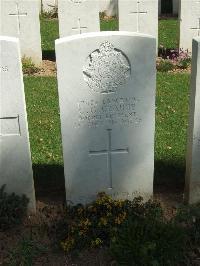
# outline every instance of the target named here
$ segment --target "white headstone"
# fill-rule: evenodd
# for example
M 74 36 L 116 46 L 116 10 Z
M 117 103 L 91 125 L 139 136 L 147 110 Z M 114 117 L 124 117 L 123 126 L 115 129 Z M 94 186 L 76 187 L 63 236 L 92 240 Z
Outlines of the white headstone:
M 39 11 L 39 0 L 1 0 L 1 20 L 0 35 L 16 37 L 20 39 L 20 43 L 21 51 L 22 56 L 31 57 L 33 62 L 37 65 L 40 65 L 42 61 L 41 42 L 40 32 Z
M 90 0 L 58 0 L 58 5 L 59 27 L 59 31 L 60 37 L 63 37 L 71 35 L 80 34 L 88 32 L 95 32 L 100 31 L 99 12 L 99 3 L 98 1 Z
M 200 37 L 193 39 L 192 73 L 191 83 L 190 102 L 190 113 L 188 133 L 187 153 L 186 168 L 186 185 L 185 194 L 186 200 L 190 203 L 195 203 L 200 201 Z
M 195 37 L 200 36 L 200 0 L 182 0 L 180 3 L 180 48 L 186 50 L 188 49 L 191 53 L 192 49 L 192 39 Z
M 155 58 L 156 40 L 150 36 L 127 32 L 100 32 L 73 36 L 61 39 L 56 41 L 56 52 L 58 75 L 59 96 L 61 117 L 65 175 L 67 199 L 75 203 L 81 202 L 85 203 L 93 200 L 98 192 L 104 191 L 116 198 L 126 198 L 130 199 L 139 194 L 147 198 L 151 196 L 153 191 L 154 152 L 155 98 Z
M 56 11 L 56 10 L 58 6 L 57 0 L 42 0 L 42 11 L 45 12 L 49 12 Z
M 158 39 L 158 0 L 119 0 L 119 30 L 125 31 L 130 31 L 148 34 L 153 36 Z
M 98 0 L 100 1 L 99 6 L 100 4 L 100 10 L 101 12 L 105 12 L 105 15 L 109 17 L 112 16 L 117 16 L 118 14 L 118 0 Z
M 21 64 L 19 46 L 19 41 L 15 38 L 0 36 L 0 54 L 1 58 L 0 65 L 1 84 L 0 91 L 0 97 L 1 101 L 0 110 L 0 187 L 5 184 L 8 192 L 14 192 L 20 195 L 25 194 L 30 200 L 29 209 L 35 211 L 35 201 L 33 177 L 28 134 L 26 110 Z

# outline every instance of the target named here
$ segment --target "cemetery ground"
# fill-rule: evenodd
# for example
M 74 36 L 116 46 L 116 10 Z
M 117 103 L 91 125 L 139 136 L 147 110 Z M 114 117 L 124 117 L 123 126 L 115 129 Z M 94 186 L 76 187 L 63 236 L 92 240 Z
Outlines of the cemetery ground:
M 37 73 L 24 76 L 25 90 L 28 116 L 30 140 L 38 211 L 36 215 L 31 215 L 24 220 L 22 224 L 0 232 L 0 265 L 116 265 L 115 260 L 105 247 L 101 247 L 101 239 L 94 242 L 93 248 L 85 251 L 80 250 L 69 254 L 64 253 L 60 247 L 60 233 L 65 231 L 60 223 L 66 215 L 63 205 L 65 201 L 64 182 L 64 175 L 61 140 L 57 84 L 55 73 L 55 65 L 54 40 L 58 38 L 58 24 L 56 19 L 42 19 L 41 29 L 42 35 L 43 58 L 46 60 L 44 70 Z M 190 74 L 187 70 L 182 73 L 176 72 L 164 72 L 158 71 L 157 78 L 156 117 L 155 152 L 155 169 L 154 188 L 155 198 L 160 202 L 164 212 L 165 219 L 168 221 L 175 218 L 178 209 L 183 208 L 186 141 L 189 103 L 189 90 Z M 179 216 L 180 222 L 185 232 L 189 232 L 191 236 L 189 243 L 175 225 L 167 229 L 161 230 L 159 217 L 158 224 L 151 224 L 148 209 L 152 215 L 159 216 L 160 210 L 156 204 L 145 208 L 140 206 L 149 219 L 145 225 L 151 226 L 150 231 L 160 231 L 162 236 L 159 244 L 148 235 L 134 243 L 138 253 L 137 256 L 148 260 L 148 262 L 131 264 L 128 260 L 125 265 L 185 265 L 176 263 L 167 264 L 150 264 L 147 253 L 151 253 L 153 247 L 145 246 L 146 250 L 140 253 L 143 243 L 157 244 L 156 250 L 166 242 L 172 247 L 171 255 L 178 258 L 181 245 L 183 249 L 180 254 L 184 256 L 184 245 L 186 241 L 186 249 L 193 246 L 189 253 L 192 258 L 190 265 L 200 265 L 200 229 L 198 225 L 200 221 L 200 213 L 197 208 L 188 209 Z M 178 21 L 174 19 L 159 20 L 159 43 L 168 48 L 176 48 L 178 44 Z M 117 19 L 108 19 L 101 22 L 101 30 L 117 30 Z M 130 249 L 131 243 L 124 244 L 122 240 L 120 250 Z M 171 243 L 166 235 L 174 236 Z M 114 201 L 109 204 L 119 204 Z M 115 245 L 115 252 L 119 251 Z M 81 218 L 74 214 L 75 218 Z M 187 230 L 191 227 L 193 231 Z M 126 235 L 127 231 L 122 231 Z M 126 257 L 129 257 L 127 252 Z

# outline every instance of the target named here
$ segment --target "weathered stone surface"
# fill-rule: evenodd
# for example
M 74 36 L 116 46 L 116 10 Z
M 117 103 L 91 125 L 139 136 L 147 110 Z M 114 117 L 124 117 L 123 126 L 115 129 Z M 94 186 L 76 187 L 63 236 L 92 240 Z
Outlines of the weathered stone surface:
M 39 0 L 1 0 L 1 20 L 0 35 L 16 37 L 20 39 L 20 43 L 21 51 L 22 56 L 31 57 L 33 62 L 37 65 L 40 65 L 42 61 L 41 40 L 40 33 L 39 10 L 39 4 L 40 6 Z
M 119 0 L 119 30 L 125 31 L 130 31 L 148 34 L 153 36 L 158 39 L 158 0 Z
M 189 120 L 188 137 L 187 150 L 186 171 L 186 185 L 185 194 L 186 200 L 190 203 L 195 203 L 200 201 L 200 37 L 193 39 L 193 48 L 192 71 L 191 85 L 190 96 L 190 115 Z
M 20 57 L 19 47 L 19 43 L 16 38 L 4 37 L 0 36 L 0 73 L 1 77 L 0 96 L 1 101 L 0 110 L 0 187 L 5 184 L 7 192 L 14 192 L 20 195 L 25 194 L 30 200 L 29 209 L 33 211 L 35 210 L 35 199 L 33 178 L 29 142 L 27 123 L 25 99 Z
M 46 13 L 51 12 L 56 11 L 56 10 L 58 7 L 58 0 L 42 0 L 42 11 L 44 12 L 48 12 Z
M 100 10 L 101 12 L 105 12 L 105 15 L 108 16 L 117 16 L 118 14 L 118 0 L 100 0 L 99 2 Z
M 155 105 L 155 55 L 156 43 L 155 39 L 146 35 L 124 32 L 100 32 L 73 36 L 61 39 L 56 41 L 56 51 L 61 122 L 67 199 L 75 203 L 81 202 L 85 203 L 93 200 L 98 192 L 104 191 L 116 198 L 126 198 L 130 199 L 139 194 L 147 198 L 151 196 L 153 191 L 154 147 Z
M 192 39 L 195 37 L 200 36 L 200 1 L 198 0 L 185 0 L 180 2 L 180 43 L 179 47 L 184 50 L 189 50 L 191 53 L 192 49 Z
M 59 31 L 60 37 L 64 37 L 66 36 L 85 33 L 90 32 L 95 32 L 100 31 L 99 12 L 99 3 L 98 1 L 88 0 L 58 0 L 58 5 L 59 27 Z

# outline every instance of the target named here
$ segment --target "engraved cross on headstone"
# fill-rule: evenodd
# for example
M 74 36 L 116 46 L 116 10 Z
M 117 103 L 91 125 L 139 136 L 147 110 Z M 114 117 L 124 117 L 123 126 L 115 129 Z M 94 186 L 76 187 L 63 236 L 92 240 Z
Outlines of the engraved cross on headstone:
M 20 22 L 20 17 L 28 16 L 27 15 L 27 13 L 20 13 L 19 9 L 19 5 L 20 4 L 16 3 L 16 13 L 10 13 L 9 16 L 12 16 L 17 17 L 18 29 L 18 34 L 20 34 L 21 25 Z
M 197 30 L 197 35 L 200 36 L 200 18 L 198 18 L 198 27 L 193 27 L 189 29 L 196 30 Z
M 21 134 L 19 118 L 19 114 L 18 116 L 4 116 L 0 117 L 0 135 L 1 137 L 6 136 L 20 136 Z
M 89 155 L 92 156 L 97 156 L 106 155 L 107 157 L 107 173 L 109 181 L 109 189 L 111 189 L 113 188 L 112 175 L 112 155 L 117 154 L 125 154 L 129 152 L 128 148 L 122 149 L 112 149 L 112 129 L 107 129 L 108 139 L 107 149 L 95 151 L 89 151 Z
M 138 0 L 137 3 L 137 11 L 131 11 L 130 14 L 136 14 L 137 16 L 137 32 L 141 31 L 140 30 L 140 15 L 146 15 L 147 13 L 147 11 L 140 11 L 140 1 Z
M 82 29 L 87 29 L 87 27 L 81 26 L 81 22 L 79 17 L 77 23 L 78 23 L 78 27 L 71 28 L 73 29 L 71 30 L 75 30 L 79 32 L 79 34 L 82 34 Z

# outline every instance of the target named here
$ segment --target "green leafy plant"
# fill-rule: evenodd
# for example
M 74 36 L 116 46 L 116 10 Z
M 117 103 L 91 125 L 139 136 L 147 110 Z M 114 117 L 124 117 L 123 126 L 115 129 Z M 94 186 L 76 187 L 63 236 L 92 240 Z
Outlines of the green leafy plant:
M 124 223 L 116 236 L 111 243 L 110 250 L 113 257 L 119 265 L 129 266 L 133 265 L 156 266 L 168 266 L 187 265 L 188 260 L 186 254 L 186 237 L 183 228 L 179 227 L 174 224 L 165 222 L 152 217 L 152 219 L 143 217 L 136 219 L 130 216 L 128 220 Z
M 99 193 L 96 200 L 92 203 L 85 206 L 81 205 L 72 206 L 68 206 L 66 210 L 66 221 L 65 230 L 62 235 L 66 236 L 61 240 L 61 246 L 65 252 L 69 252 L 75 249 L 79 250 L 84 248 L 93 247 L 109 246 L 111 240 L 116 234 L 123 223 L 127 220 L 130 215 L 133 217 L 144 216 L 162 217 L 162 212 L 161 208 L 159 204 L 151 201 L 144 203 L 141 197 L 136 198 L 132 201 L 126 200 L 114 200 L 109 196 L 104 193 Z
M 172 71 L 175 67 L 172 61 L 168 59 L 162 59 L 158 61 L 157 66 L 157 70 L 161 72 L 165 72 Z
M 24 74 L 28 74 L 29 75 L 34 74 L 40 71 L 40 68 L 35 66 L 35 65 L 32 61 L 32 59 L 27 57 L 23 57 L 22 60 L 22 69 Z
M 179 209 L 175 218 L 175 221 L 183 226 L 188 233 L 189 238 L 191 247 L 194 248 L 197 246 L 200 246 L 200 201 L 199 203 L 190 205 L 183 206 Z
M 29 201 L 27 197 L 25 195 L 19 196 L 14 193 L 10 194 L 6 193 L 5 190 L 5 185 L 3 185 L 0 189 L 0 230 L 5 230 L 10 228 L 11 226 L 16 225 L 21 223 L 27 212 L 27 206 Z
M 9 257 L 9 265 L 12 266 L 32 266 L 34 262 L 35 259 L 40 255 L 46 252 L 47 251 L 46 248 L 39 243 L 35 241 L 30 238 L 24 237 L 18 242 L 17 247 L 10 252 Z
M 178 67 L 182 69 L 187 69 L 191 64 L 191 58 L 180 58 L 179 62 L 177 64 Z

